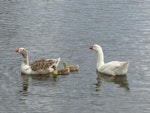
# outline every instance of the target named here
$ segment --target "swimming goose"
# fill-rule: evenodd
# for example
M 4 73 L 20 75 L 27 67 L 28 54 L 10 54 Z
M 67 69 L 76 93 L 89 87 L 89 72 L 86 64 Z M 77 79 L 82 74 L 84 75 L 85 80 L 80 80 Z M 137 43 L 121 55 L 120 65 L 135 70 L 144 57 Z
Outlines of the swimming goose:
M 63 64 L 64 68 L 64 69 L 69 68 L 70 70 L 70 72 L 77 71 L 79 70 L 79 65 L 69 65 L 68 67 L 67 62 L 60 62 Z
M 37 60 L 30 64 L 29 63 L 28 57 L 28 53 L 26 49 L 24 48 L 20 48 L 15 51 L 16 52 L 22 54 L 23 58 L 23 60 L 21 66 L 21 73 L 24 74 L 34 74 L 32 75 L 47 74 L 52 72 L 55 70 L 51 67 L 55 66 L 57 67 L 60 61 L 60 58 L 56 59 L 43 59 Z
M 98 56 L 96 68 L 98 72 L 100 72 L 104 74 L 116 76 L 114 75 L 126 75 L 128 70 L 129 62 L 124 61 L 126 62 L 113 61 L 106 63 L 104 63 L 104 56 L 103 51 L 100 45 L 95 44 L 95 45 L 92 46 L 88 49 L 94 50 L 96 51 Z

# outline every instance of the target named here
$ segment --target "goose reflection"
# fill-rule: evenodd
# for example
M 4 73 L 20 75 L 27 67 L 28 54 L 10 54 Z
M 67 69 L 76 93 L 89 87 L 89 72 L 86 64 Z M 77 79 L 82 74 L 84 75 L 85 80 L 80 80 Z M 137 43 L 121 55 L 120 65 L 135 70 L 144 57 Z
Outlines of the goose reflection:
M 120 76 L 122 75 L 119 76 L 115 76 L 115 77 L 103 74 L 97 71 L 96 70 L 97 76 L 97 82 L 96 87 L 97 89 L 95 90 L 100 90 L 101 86 L 102 88 L 103 81 L 110 82 L 112 82 L 119 85 L 122 89 L 123 88 L 128 91 L 130 90 L 127 78 L 127 76 L 125 75 Z
M 49 79 L 50 75 L 48 74 L 44 74 L 46 75 L 30 75 L 32 79 L 41 80 L 45 80 Z
M 22 85 L 22 92 L 27 92 L 28 91 L 29 83 L 29 78 L 30 76 L 29 75 L 21 74 L 22 78 L 22 82 L 23 80 Z
M 44 75 L 30 75 L 33 80 L 43 81 L 47 81 L 48 80 L 52 82 L 56 82 L 59 81 L 59 77 L 53 74 L 46 74 Z

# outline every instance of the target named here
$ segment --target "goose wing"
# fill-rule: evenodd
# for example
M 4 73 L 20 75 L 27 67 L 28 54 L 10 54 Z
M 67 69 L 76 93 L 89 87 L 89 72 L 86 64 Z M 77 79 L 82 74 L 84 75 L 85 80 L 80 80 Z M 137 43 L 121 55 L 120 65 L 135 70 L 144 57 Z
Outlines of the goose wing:
M 41 59 L 39 60 L 37 60 L 30 64 L 30 68 L 31 66 L 32 71 L 40 71 L 38 70 L 42 71 L 40 70 L 46 70 L 57 62 L 57 60 L 51 59 L 47 60 Z
M 103 71 L 110 71 L 114 72 L 116 70 L 120 68 L 129 62 L 123 62 L 115 61 L 111 61 L 113 62 L 109 62 L 103 65 L 100 70 Z

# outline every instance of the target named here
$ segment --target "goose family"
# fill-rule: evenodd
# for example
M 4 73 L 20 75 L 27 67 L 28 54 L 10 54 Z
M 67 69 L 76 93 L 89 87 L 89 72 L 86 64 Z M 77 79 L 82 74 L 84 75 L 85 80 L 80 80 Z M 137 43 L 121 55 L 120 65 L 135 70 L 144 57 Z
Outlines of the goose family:
M 26 49 L 24 48 L 20 48 L 15 51 L 16 52 L 22 54 L 23 60 L 21 64 L 21 73 L 26 74 L 34 74 L 32 75 L 46 74 L 53 73 L 55 75 L 66 75 L 73 71 L 78 71 L 79 69 L 79 65 L 68 65 L 67 62 L 60 62 L 60 58 L 54 59 L 41 59 L 37 60 L 30 64 L 29 61 L 28 57 L 28 53 Z M 104 74 L 116 76 L 117 75 L 126 75 L 128 70 L 129 62 L 127 61 L 121 61 L 123 62 L 117 61 L 113 61 L 106 63 L 104 61 L 104 54 L 101 46 L 96 44 L 93 45 L 88 48 L 95 51 L 96 51 L 97 55 L 97 59 L 96 70 L 99 72 Z M 63 69 L 57 69 L 59 63 L 63 64 Z
M 128 70 L 129 62 L 126 61 L 122 62 L 117 61 L 113 61 L 106 63 L 104 63 L 104 54 L 101 46 L 96 44 L 91 46 L 90 47 L 89 49 L 96 51 L 98 59 L 97 57 L 97 63 L 96 67 L 97 71 L 104 74 L 116 76 L 117 75 L 126 75 Z
M 41 59 L 37 60 L 30 64 L 29 61 L 28 57 L 28 53 L 26 49 L 24 48 L 20 48 L 15 51 L 15 52 L 19 53 L 23 56 L 23 60 L 21 64 L 21 73 L 26 74 L 36 75 L 43 74 L 48 74 L 54 71 L 53 66 L 56 66 L 57 67 L 60 61 L 60 58 L 56 59 Z

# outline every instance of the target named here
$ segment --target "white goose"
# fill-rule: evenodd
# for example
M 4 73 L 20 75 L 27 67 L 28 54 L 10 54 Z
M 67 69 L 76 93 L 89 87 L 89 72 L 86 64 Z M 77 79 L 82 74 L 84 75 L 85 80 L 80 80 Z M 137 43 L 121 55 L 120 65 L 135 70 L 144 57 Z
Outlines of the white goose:
M 96 51 L 98 56 L 96 68 L 98 72 L 100 72 L 104 74 L 116 76 L 114 75 L 125 75 L 127 74 L 129 62 L 125 62 L 113 61 L 106 63 L 104 63 L 104 56 L 103 51 L 101 47 L 102 46 L 100 46 L 96 44 L 92 46 L 88 49 L 94 50 Z
M 16 52 L 22 54 L 22 55 L 24 59 L 22 62 L 21 67 L 21 73 L 26 74 L 38 75 L 39 74 L 48 74 L 54 71 L 55 70 L 51 67 L 55 66 L 57 67 L 60 61 L 60 58 L 56 59 L 43 59 L 37 60 L 30 64 L 29 63 L 28 57 L 28 53 L 26 49 L 24 48 L 20 48 L 15 51 Z

